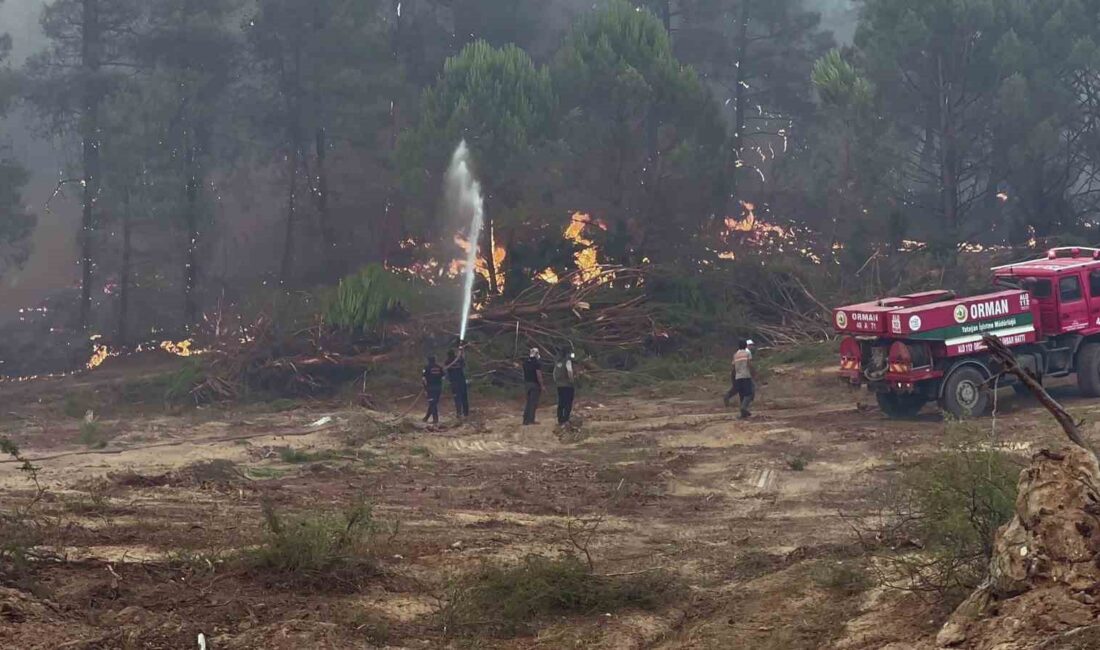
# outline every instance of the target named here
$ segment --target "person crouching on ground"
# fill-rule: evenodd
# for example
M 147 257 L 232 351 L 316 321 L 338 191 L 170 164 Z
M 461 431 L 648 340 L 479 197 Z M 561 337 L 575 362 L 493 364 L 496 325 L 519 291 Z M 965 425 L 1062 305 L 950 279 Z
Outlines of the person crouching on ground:
M 460 346 L 457 351 L 452 349 L 448 353 L 444 368 L 449 382 L 454 399 L 457 418 L 469 417 L 469 406 L 468 387 L 465 372 L 465 366 L 464 349 Z
M 751 418 L 750 408 L 755 396 L 755 388 L 753 378 L 752 355 L 750 348 L 753 341 L 740 340 L 738 345 L 738 349 L 733 356 L 731 374 L 731 388 L 724 398 L 724 403 L 728 407 L 734 394 L 739 395 L 740 407 L 740 418 Z
M 427 358 L 427 363 L 422 374 L 422 382 L 427 395 L 428 405 L 427 412 L 422 421 L 427 423 L 430 418 L 434 424 L 438 424 L 439 418 L 438 405 L 442 394 L 444 371 L 442 367 L 437 364 L 436 358 L 433 354 Z
M 527 425 L 536 424 L 536 412 L 538 407 L 543 385 L 543 375 L 541 367 L 541 354 L 537 348 L 532 348 L 527 359 L 523 363 L 523 369 L 526 392 L 526 401 L 522 424 Z
M 557 389 L 558 396 L 557 411 L 558 424 L 563 425 L 570 421 L 575 395 L 575 372 L 574 367 L 575 353 L 563 350 L 555 363 L 553 376 Z

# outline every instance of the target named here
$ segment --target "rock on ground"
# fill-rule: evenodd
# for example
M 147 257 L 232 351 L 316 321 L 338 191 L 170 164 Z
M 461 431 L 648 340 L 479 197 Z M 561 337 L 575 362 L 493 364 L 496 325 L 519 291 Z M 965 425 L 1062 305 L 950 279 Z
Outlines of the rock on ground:
M 1031 465 L 1021 473 L 1014 518 L 998 532 L 987 582 L 961 604 L 938 635 L 937 643 L 940 648 L 963 648 L 970 650 L 1076 649 L 1083 638 L 1100 629 L 1100 466 L 1094 453 L 1075 447 L 1056 452 L 1043 449 L 1033 457 Z

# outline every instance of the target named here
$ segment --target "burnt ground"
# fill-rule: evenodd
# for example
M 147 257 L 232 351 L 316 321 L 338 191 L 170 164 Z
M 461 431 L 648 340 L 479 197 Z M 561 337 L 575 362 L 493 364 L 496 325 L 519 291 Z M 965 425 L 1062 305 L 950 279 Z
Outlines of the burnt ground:
M 356 399 L 168 411 L 162 408 L 104 408 L 92 432 L 81 425 L 82 395 L 120 394 L 113 384 L 156 371 L 139 363 L 86 376 L 0 386 L 0 429 L 41 467 L 43 555 L 0 590 L 0 644 L 13 648 L 194 648 L 201 632 L 212 649 L 409 647 L 594 648 L 928 648 L 944 612 L 912 595 L 877 587 L 837 591 L 818 578 L 823 568 L 861 558 L 851 518 L 872 514 L 875 500 L 909 458 L 933 452 L 945 441 L 945 426 L 933 412 L 909 422 L 888 421 L 876 411 L 864 409 L 823 370 L 778 368 L 760 393 L 756 419 L 743 423 L 721 405 L 722 380 L 711 377 L 638 389 L 628 396 L 578 396 L 579 429 L 563 434 L 550 425 L 554 409 L 544 406 L 539 426 L 519 427 L 520 400 L 475 401 L 475 419 L 430 428 L 400 414 L 410 402 L 391 399 L 392 413 L 355 406 Z M 535 632 L 515 637 L 447 630 L 443 613 L 455 579 L 488 563 L 511 563 L 531 554 L 575 553 L 575 530 L 599 523 L 588 550 L 601 574 L 628 575 L 667 570 L 684 590 L 656 612 L 622 611 L 540 621 Z M 305 583 L 241 567 L 231 558 L 259 543 L 265 499 L 289 515 L 339 511 L 359 499 L 368 500 L 381 527 L 374 572 Z M 1039 408 L 1004 395 L 995 427 L 998 442 L 1021 455 L 1056 438 Z M 21 504 L 30 489 L 16 462 L 0 464 L 0 499 Z M 1083 416 L 1093 407 L 1064 390 L 1068 405 Z

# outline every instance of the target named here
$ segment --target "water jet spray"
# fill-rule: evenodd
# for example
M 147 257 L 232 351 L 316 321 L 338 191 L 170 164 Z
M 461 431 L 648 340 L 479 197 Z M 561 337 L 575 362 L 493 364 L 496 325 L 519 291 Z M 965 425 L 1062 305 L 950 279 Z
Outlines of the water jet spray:
M 464 345 L 473 299 L 473 291 L 480 238 L 484 219 L 484 203 L 481 186 L 474 176 L 471 167 L 471 154 L 464 139 L 457 147 L 446 175 L 446 194 L 452 211 L 460 215 L 470 214 L 470 228 L 468 234 L 468 246 L 463 285 L 463 302 L 460 325 L 459 343 Z

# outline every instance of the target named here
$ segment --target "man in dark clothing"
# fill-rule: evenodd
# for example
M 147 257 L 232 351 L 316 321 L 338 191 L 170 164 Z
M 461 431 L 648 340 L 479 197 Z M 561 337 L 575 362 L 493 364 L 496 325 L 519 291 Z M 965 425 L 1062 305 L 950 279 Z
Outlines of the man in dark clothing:
M 444 368 L 453 394 L 457 416 L 460 418 L 469 416 L 469 405 L 467 381 L 465 374 L 465 367 L 464 350 L 460 347 L 457 352 L 453 349 L 449 351 Z
M 438 405 L 443 389 L 443 380 L 445 372 L 442 367 L 437 364 L 435 355 L 428 357 L 426 366 L 423 372 L 423 384 L 427 395 L 428 403 L 428 410 L 422 421 L 427 422 L 430 418 L 434 424 L 438 424 L 439 420 Z
M 563 351 L 555 363 L 553 374 L 558 394 L 558 404 L 557 411 L 558 423 L 564 425 L 570 421 L 575 394 L 575 376 L 574 365 L 575 353 Z
M 532 348 L 527 359 L 523 363 L 524 380 L 526 389 L 526 402 L 523 419 L 523 425 L 536 425 L 536 413 L 542 391 L 543 380 L 540 351 L 536 348 Z

